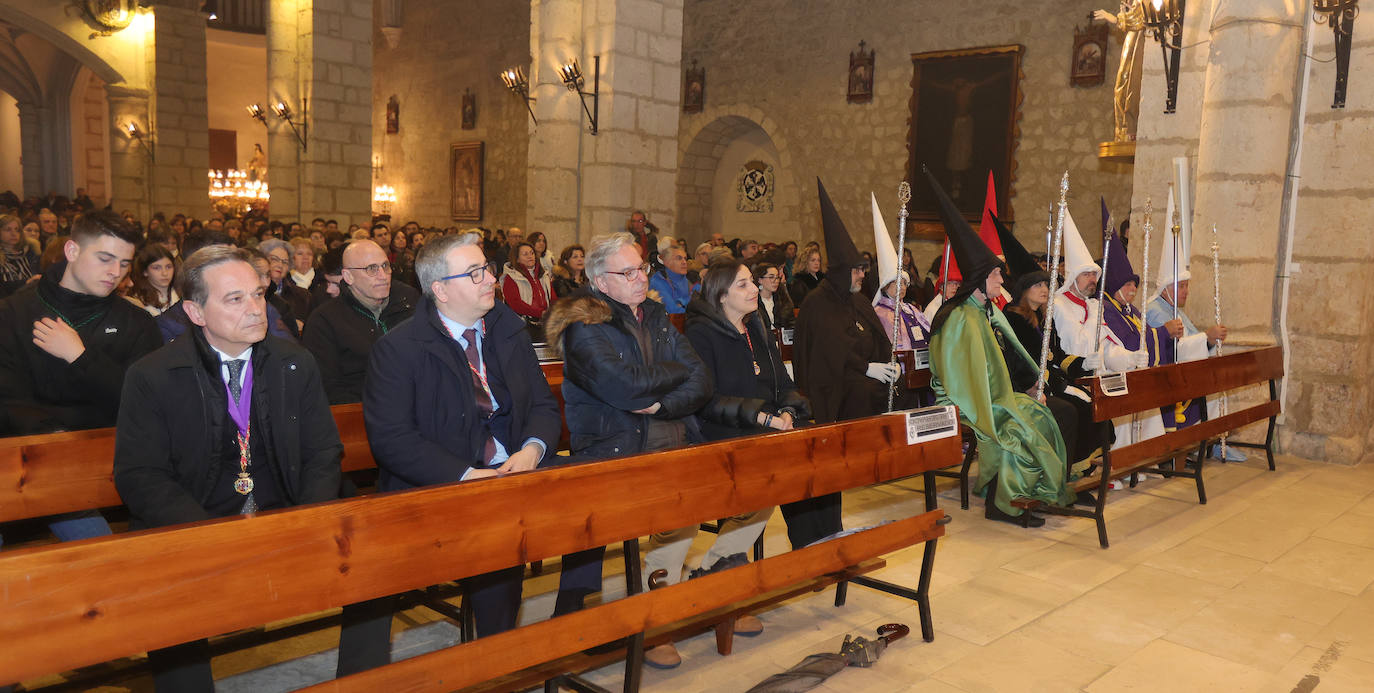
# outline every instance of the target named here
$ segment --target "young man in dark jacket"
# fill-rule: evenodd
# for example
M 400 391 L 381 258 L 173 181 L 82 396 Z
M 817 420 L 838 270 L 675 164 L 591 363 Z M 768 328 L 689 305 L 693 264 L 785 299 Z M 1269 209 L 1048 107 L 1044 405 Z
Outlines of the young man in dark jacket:
M 423 246 L 415 267 L 425 294 L 412 319 L 392 330 L 373 345 L 363 392 L 364 412 L 369 442 L 380 472 L 378 489 L 388 491 L 529 471 L 554 456 L 561 431 L 557 402 L 544 378 L 523 320 L 494 297 L 495 277 L 489 270 L 478 233 L 445 236 Z M 477 632 L 482 638 L 515 627 L 521 599 L 523 564 L 462 580 L 466 605 L 474 610 Z M 371 603 L 377 610 L 375 638 L 383 644 L 389 634 L 391 601 L 382 598 Z
M 184 308 L 194 326 L 182 337 L 135 363 L 125 380 L 117 429 L 114 468 L 115 484 L 132 517 L 132 528 L 159 527 L 330 500 L 338 497 L 342 446 L 312 356 L 301 347 L 268 335 L 264 288 L 246 250 L 216 245 L 191 255 L 183 269 Z M 213 691 L 207 642 L 201 640 L 149 653 L 158 691 Z M 342 652 L 339 660 L 351 659 L 350 653 Z
M 587 254 L 588 292 L 557 303 L 546 322 L 547 342 L 562 348 L 565 360 L 562 390 L 573 455 L 597 458 L 611 458 L 682 446 L 704 440 L 694 413 L 710 400 L 713 390 L 710 378 L 688 340 L 670 324 L 662 304 L 646 300 L 649 270 L 632 235 L 621 233 L 594 238 Z M 645 576 L 660 568 L 667 572 L 669 584 L 678 582 L 695 527 L 660 533 L 650 537 Z M 671 644 L 652 649 L 646 661 L 660 667 L 675 666 L 681 662 Z
M 23 435 L 114 426 L 125 372 L 129 365 L 161 345 L 152 316 L 112 293 L 128 271 L 141 234 L 112 211 L 84 213 L 73 225 L 73 232 L 63 247 L 64 259 L 50 267 L 39 280 L 0 302 L 0 436 Z M 61 541 L 110 534 L 109 527 L 97 511 L 56 516 L 48 525 Z
M 318 362 L 323 383 L 331 405 L 362 401 L 364 379 L 372 347 L 378 340 L 413 314 L 420 294 L 412 287 L 392 280 L 392 273 L 384 250 L 372 240 L 356 240 L 346 246 L 343 256 L 344 285 L 339 296 L 323 303 L 310 315 L 301 343 L 312 352 Z

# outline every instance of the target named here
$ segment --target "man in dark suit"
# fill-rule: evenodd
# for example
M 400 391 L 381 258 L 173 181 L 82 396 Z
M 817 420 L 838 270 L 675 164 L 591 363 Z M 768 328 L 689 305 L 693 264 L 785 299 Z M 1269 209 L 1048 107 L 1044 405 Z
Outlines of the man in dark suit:
M 423 294 L 412 319 L 392 329 L 373 345 L 363 393 L 364 414 L 370 446 L 379 468 L 378 490 L 389 491 L 529 471 L 554 454 L 561 430 L 559 407 L 542 373 L 522 318 L 494 299 L 495 278 L 489 270 L 478 233 L 466 233 L 427 242 L 415 263 Z M 523 565 L 463 580 L 467 603 L 472 605 L 479 637 L 514 628 L 520 604 Z
M 210 246 L 189 257 L 183 269 L 183 308 L 194 326 L 183 336 L 134 363 L 125 378 L 116 432 L 114 468 L 115 484 L 132 517 L 130 526 L 139 530 L 323 501 L 338 498 L 342 448 L 313 357 L 301 347 L 268 334 L 263 284 L 246 251 L 228 246 Z M 202 640 L 148 653 L 158 691 L 213 691 L 207 642 Z

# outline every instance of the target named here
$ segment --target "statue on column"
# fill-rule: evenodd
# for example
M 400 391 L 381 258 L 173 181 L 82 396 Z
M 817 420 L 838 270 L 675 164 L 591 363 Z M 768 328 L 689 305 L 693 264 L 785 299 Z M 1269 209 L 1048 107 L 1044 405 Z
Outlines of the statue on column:
M 1094 10 L 1091 15 L 1092 19 L 1105 21 L 1116 26 L 1123 32 L 1122 53 L 1114 88 L 1114 112 L 1115 118 L 1114 139 L 1117 143 L 1135 141 L 1139 106 L 1145 23 L 1143 4 L 1146 0 L 1121 0 L 1118 14 L 1113 14 L 1105 10 Z

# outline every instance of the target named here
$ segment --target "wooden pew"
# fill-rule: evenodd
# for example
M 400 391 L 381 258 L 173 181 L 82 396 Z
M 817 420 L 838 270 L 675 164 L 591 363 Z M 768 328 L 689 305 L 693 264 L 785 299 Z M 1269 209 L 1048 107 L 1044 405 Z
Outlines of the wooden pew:
M 1061 508 L 1022 498 L 1011 501 L 1014 506 L 1026 509 L 1039 508 L 1051 513 L 1092 518 L 1096 523 L 1101 547 L 1109 547 L 1104 511 L 1111 481 L 1130 476 L 1134 487 L 1136 474 L 1144 470 L 1167 477 L 1181 477 L 1194 479 L 1200 505 L 1207 502 L 1202 468 L 1209 447 L 1224 433 L 1267 419 L 1268 425 L 1265 444 L 1228 443 L 1265 450 L 1269 469 L 1275 470 L 1273 447 L 1277 416 L 1281 410 L 1276 381 L 1283 376 L 1283 353 L 1278 346 L 1239 352 L 1197 361 L 1132 371 L 1124 374 L 1129 393 L 1110 397 L 1103 391 L 1102 378 L 1090 378 L 1095 422 L 1104 422 L 1138 413 L 1157 414 L 1160 407 L 1191 400 L 1201 402 L 1203 420 L 1196 425 L 1120 447 L 1108 447 L 1103 454 L 1099 475 L 1081 478 L 1072 485 L 1073 492 L 1089 491 L 1097 493 L 1094 509 Z M 1269 400 L 1207 421 L 1205 397 L 1264 382 L 1268 382 Z M 1186 456 L 1196 451 L 1196 464 L 1189 463 Z M 1172 461 L 1172 468 L 1163 467 Z
M 955 479 L 959 482 L 961 509 L 967 510 L 970 506 L 970 472 L 972 463 L 977 453 L 977 439 L 972 429 L 960 423 L 960 432 L 964 447 L 964 453 L 957 470 L 951 469 L 940 470 L 933 472 L 938 477 Z M 928 365 L 928 351 L 919 362 L 916 352 L 912 350 L 897 350 L 897 357 L 903 368 L 905 386 L 910 390 L 931 389 L 932 375 Z
M 454 484 L 0 553 L 0 671 L 0 679 L 20 680 L 504 568 L 760 508 L 928 472 L 959 456 L 957 437 L 906 444 L 906 416 L 898 414 L 624 458 Z M 925 637 L 932 638 L 928 591 L 935 539 L 943 535 L 944 512 L 932 507 L 924 514 L 746 566 L 437 652 L 326 685 L 337 690 L 453 689 L 514 672 L 539 661 L 571 655 L 588 647 L 832 573 L 843 580 L 881 554 L 917 543 L 928 542 L 917 594 Z M 934 502 L 933 480 L 926 475 L 928 505 Z
M 0 438 L 0 523 L 78 511 L 123 505 L 113 483 L 114 428 L 84 431 Z M 376 465 L 367 439 L 361 404 L 344 404 L 331 407 L 344 449 L 342 471 L 349 472 L 373 469 Z M 540 364 L 562 411 L 562 361 Z M 567 449 L 568 431 L 564 423 L 559 449 Z

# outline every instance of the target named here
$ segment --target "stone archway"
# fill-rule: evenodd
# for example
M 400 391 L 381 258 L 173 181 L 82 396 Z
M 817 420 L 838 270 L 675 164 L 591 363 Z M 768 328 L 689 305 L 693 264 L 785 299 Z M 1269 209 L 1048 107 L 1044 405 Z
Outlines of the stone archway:
M 731 144 L 754 134 L 769 143 L 777 158 L 774 175 L 777 205 L 774 212 L 776 220 L 795 229 L 798 218 L 798 201 L 800 192 L 795 179 L 790 146 L 774 121 L 757 108 L 746 106 L 727 106 L 707 109 L 701 114 L 691 117 L 679 140 L 679 168 L 677 180 L 677 225 L 691 243 L 703 241 L 716 229 L 711 226 L 718 215 L 715 185 L 722 160 Z

